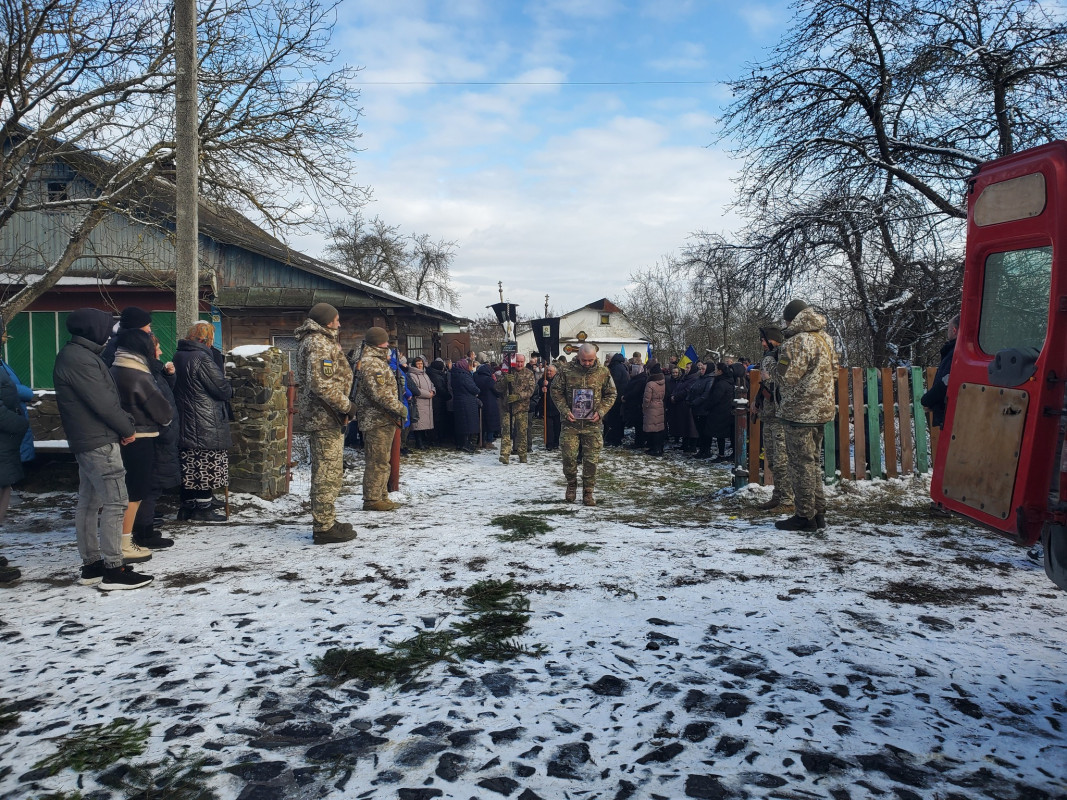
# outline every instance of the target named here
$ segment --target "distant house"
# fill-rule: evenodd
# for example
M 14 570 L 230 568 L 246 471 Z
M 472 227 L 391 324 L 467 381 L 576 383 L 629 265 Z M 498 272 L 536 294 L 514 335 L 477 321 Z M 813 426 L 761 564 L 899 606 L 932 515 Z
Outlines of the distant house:
M 572 354 L 583 341 L 595 344 L 598 348 L 598 354 L 602 363 L 607 363 L 613 354 L 623 352 L 628 359 L 635 353 L 640 353 L 644 361 L 647 356 L 647 351 L 650 340 L 630 322 L 622 310 L 608 299 L 604 298 L 560 316 L 560 347 L 563 354 Z M 530 325 L 520 325 L 516 338 L 519 352 L 528 353 L 535 351 L 537 346 Z
M 217 343 L 226 352 L 240 345 L 265 344 L 294 352 L 296 344 L 292 331 L 306 319 L 306 311 L 317 302 L 329 302 L 341 311 L 341 343 L 346 351 L 357 345 L 366 329 L 375 325 L 388 329 L 403 354 L 459 359 L 469 348 L 468 320 L 446 311 L 355 279 L 318 260 L 295 251 L 236 212 L 202 201 L 199 206 L 200 316 L 215 322 Z M 76 261 L 57 285 L 9 322 L 5 356 L 22 380 L 35 388 L 51 388 L 54 357 L 69 337 L 64 323 L 71 310 L 92 306 L 114 312 L 133 304 L 153 312 L 153 328 L 168 358 L 185 332 L 175 330 L 174 184 L 158 179 L 152 196 L 121 212 L 112 213 L 93 231 L 83 257 Z M 73 218 L 65 212 L 19 214 L 0 231 L 0 297 L 8 297 L 38 275 L 62 252 Z M 39 190 L 50 195 L 85 196 L 91 188 L 81 170 L 67 159 L 41 173 Z

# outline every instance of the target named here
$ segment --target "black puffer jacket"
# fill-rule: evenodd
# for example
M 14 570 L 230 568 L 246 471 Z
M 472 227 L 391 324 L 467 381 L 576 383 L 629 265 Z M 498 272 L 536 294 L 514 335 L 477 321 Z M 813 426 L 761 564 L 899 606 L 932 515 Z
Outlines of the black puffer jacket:
M 122 410 L 114 381 L 106 366 L 99 356 L 108 337 L 112 323 L 112 315 L 97 309 L 79 309 L 68 316 L 67 327 L 72 337 L 56 357 L 53 376 L 57 403 L 67 440 L 73 453 L 86 452 L 134 435 L 133 418 Z
M 0 369 L 0 487 L 9 486 L 22 479 L 24 475 L 20 453 L 21 443 L 29 424 L 27 418 L 20 413 L 20 404 L 17 387 L 5 370 Z
M 233 393 L 232 387 L 217 364 L 208 346 L 196 341 L 184 339 L 179 341 L 174 358 L 176 371 L 175 396 L 180 421 L 178 447 L 183 450 L 228 450 L 232 443 L 226 405 Z
M 164 363 L 154 358 L 151 364 L 152 376 L 160 392 L 167 400 L 171 408 L 173 417 L 172 423 L 168 426 L 161 428 L 159 437 L 155 441 L 155 460 L 153 468 L 153 487 L 165 490 L 178 485 L 181 480 L 180 460 L 178 444 L 179 426 L 178 413 L 173 390 L 176 376 L 166 373 Z
M 134 418 L 136 437 L 158 434 L 160 428 L 170 425 L 173 418 L 173 411 L 165 396 L 160 392 L 152 375 L 145 349 L 153 346 L 148 334 L 138 330 L 133 332 L 144 338 L 144 343 L 135 350 L 126 350 L 121 343 L 116 350 L 111 372 L 117 386 L 122 407 Z M 136 346 L 131 337 L 122 343 L 132 347 Z

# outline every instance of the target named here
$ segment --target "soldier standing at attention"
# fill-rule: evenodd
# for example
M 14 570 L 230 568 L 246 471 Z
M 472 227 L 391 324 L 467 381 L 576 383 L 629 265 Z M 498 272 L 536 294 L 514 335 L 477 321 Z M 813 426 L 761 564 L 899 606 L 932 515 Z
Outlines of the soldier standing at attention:
M 520 463 L 527 463 L 529 403 L 535 389 L 536 377 L 532 371 L 525 368 L 526 360 L 524 354 L 516 354 L 512 360 L 511 369 L 503 379 L 505 386 L 500 398 L 502 438 L 500 448 L 500 461 L 505 464 L 509 463 L 512 446 L 512 434 L 514 435 Z
M 308 434 L 311 460 L 311 483 L 310 494 L 313 523 L 313 543 L 318 544 L 339 543 L 355 539 L 357 535 L 350 524 L 336 520 L 335 503 L 342 487 L 344 432 L 354 410 L 349 396 L 354 375 L 338 341 L 340 324 L 338 311 L 331 304 L 319 303 L 310 310 L 307 321 L 294 332 L 299 344 L 297 359 L 297 375 L 300 391 L 298 408 L 304 430 Z
M 774 476 L 774 486 L 771 498 L 759 507 L 763 510 L 770 511 L 781 506 L 792 506 L 794 502 L 783 426 L 778 414 L 778 407 L 781 397 L 780 392 L 774 381 L 774 373 L 779 355 L 779 348 L 785 337 L 780 328 L 769 325 L 760 329 L 760 337 L 764 352 L 760 365 L 761 380 L 759 393 L 754 401 L 753 414 L 760 418 L 762 425 L 763 443 L 766 466 Z
M 399 506 L 389 500 L 387 490 L 390 471 L 390 457 L 395 431 L 403 426 L 409 412 L 399 398 L 397 380 L 390 367 L 390 356 L 387 331 L 379 327 L 371 327 L 366 331 L 364 345 L 360 361 L 358 388 L 356 400 L 358 423 L 364 439 L 365 466 L 363 484 L 363 510 L 392 511 Z
M 583 482 L 583 503 L 588 506 L 595 506 L 594 491 L 598 457 L 603 444 L 603 417 L 615 402 L 617 392 L 609 370 L 598 362 L 595 347 L 586 342 L 578 350 L 577 361 L 564 364 L 551 386 L 551 398 L 563 418 L 560 444 L 563 460 L 563 469 L 567 484 L 565 499 L 569 502 L 575 502 L 577 487 L 577 457 L 580 444 L 583 452 L 582 478 Z
M 775 522 L 775 527 L 781 530 L 817 530 L 825 528 L 825 500 L 820 462 L 824 425 L 835 417 L 834 380 L 839 365 L 832 341 L 825 332 L 826 318 L 802 300 L 794 299 L 784 309 L 784 319 L 788 326 L 774 372 L 774 381 L 781 392 L 780 417 L 782 421 L 796 512 L 792 517 Z

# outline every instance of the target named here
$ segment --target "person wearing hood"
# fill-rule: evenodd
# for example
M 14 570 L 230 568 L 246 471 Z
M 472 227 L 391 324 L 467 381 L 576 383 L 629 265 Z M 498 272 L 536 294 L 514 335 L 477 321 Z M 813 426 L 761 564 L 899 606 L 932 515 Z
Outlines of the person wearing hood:
M 576 501 L 577 481 L 577 461 L 580 448 L 582 453 L 583 504 L 595 507 L 594 493 L 598 460 L 603 441 L 603 417 L 616 401 L 617 391 L 608 369 L 598 362 L 595 347 L 587 342 L 579 347 L 576 361 L 568 363 L 562 368 L 550 387 L 551 397 L 563 420 L 560 444 L 563 462 L 563 470 L 567 485 L 565 499 L 569 503 Z
M 621 447 L 623 442 L 625 426 L 623 414 L 625 403 L 620 401 L 612 406 L 604 420 L 604 445 L 611 447 Z M 627 385 L 630 379 L 625 356 L 621 353 L 615 353 L 608 362 L 608 368 L 620 397 L 625 398 Z
M 452 398 L 449 369 L 442 358 L 436 358 L 428 366 L 426 372 L 433 386 L 432 411 L 434 440 L 438 446 L 442 446 L 452 438 L 452 416 L 449 410 Z
M 18 413 L 28 420 L 28 413 L 26 404 L 35 401 L 35 395 L 31 388 L 23 384 L 14 370 L 7 362 L 2 359 L 3 347 L 9 340 L 6 323 L 0 315 L 0 368 L 7 373 L 16 388 L 18 399 Z M 35 452 L 33 432 L 31 427 L 27 425 L 23 440 L 20 445 L 20 462 L 27 463 L 33 461 L 35 457 Z
M 353 382 L 353 372 L 339 342 L 340 319 L 338 309 L 327 303 L 318 303 L 310 309 L 307 320 L 293 332 L 299 344 L 296 363 L 296 378 L 299 387 L 298 410 L 304 431 L 308 434 L 311 469 L 310 497 L 313 526 L 312 540 L 314 544 L 342 543 L 357 538 L 352 524 L 336 520 L 335 504 L 342 487 L 344 435 L 353 413 L 353 405 L 349 396 Z
M 0 524 L 4 522 L 10 501 L 12 490 L 12 485 L 24 476 L 20 451 L 21 445 L 29 425 L 28 419 L 20 409 L 21 403 L 17 388 L 7 371 L 0 369 Z M 0 556 L 0 584 L 9 583 L 19 578 L 21 574 L 17 567 L 11 566 L 5 557 Z
M 665 379 L 661 366 L 657 363 L 650 367 L 642 402 L 643 418 L 643 430 L 646 435 L 649 456 L 662 456 L 664 452 L 663 447 L 665 435 L 665 409 L 664 405 L 665 387 Z
M 137 328 L 120 330 L 116 335 L 116 347 L 111 372 L 117 387 L 122 408 L 135 419 L 135 440 L 121 449 L 121 454 L 126 473 L 125 479 L 129 503 L 123 518 L 122 549 L 124 559 L 128 564 L 151 560 L 152 550 L 173 546 L 173 540 L 159 536 L 151 540 L 134 541 L 134 523 L 141 503 L 151 493 L 155 456 L 155 443 L 161 428 L 169 426 L 173 420 L 173 413 L 170 403 L 157 386 L 152 376 L 150 363 L 155 360 L 156 350 L 151 335 Z
M 802 300 L 794 299 L 785 308 L 783 317 L 788 327 L 784 332 L 786 338 L 780 348 L 773 378 L 781 393 L 780 414 L 784 429 L 791 484 L 794 496 L 795 514 L 787 519 L 777 521 L 774 526 L 781 530 L 817 530 L 825 528 L 825 500 L 820 459 L 822 450 L 824 425 L 835 416 L 835 398 L 834 387 L 838 366 L 838 359 L 833 343 L 825 331 L 827 318 Z
M 213 507 L 213 491 L 229 484 L 228 451 L 232 443 L 227 404 L 233 394 L 233 389 L 221 366 L 214 347 L 214 327 L 208 322 L 196 322 L 188 329 L 187 337 L 178 342 L 174 360 L 176 375 L 174 394 L 179 413 L 179 446 L 182 476 L 180 519 L 208 522 L 223 522 L 227 519 Z
M 124 563 L 122 553 L 122 522 L 128 503 L 120 448 L 135 441 L 135 419 L 122 408 L 115 382 L 100 356 L 113 324 L 111 315 L 98 309 L 84 308 L 71 313 L 65 322 L 72 337 L 56 357 L 53 376 L 57 405 L 69 446 L 78 463 L 80 479 L 75 524 L 79 553 L 82 559 L 80 584 L 97 585 L 103 590 L 132 589 L 148 585 L 154 578 L 136 572 Z
M 375 326 L 367 329 L 364 336 L 356 401 L 356 415 L 364 440 L 363 509 L 373 511 L 392 511 L 399 507 L 388 498 L 388 485 L 393 441 L 397 431 L 402 430 L 407 420 L 408 410 L 399 397 L 397 378 L 390 366 L 389 333 L 383 328 Z
M 118 346 L 118 335 L 123 331 L 139 329 L 146 333 L 151 334 L 151 313 L 137 306 L 130 306 L 123 309 L 120 314 L 119 320 L 112 328 L 112 332 L 101 354 L 101 358 L 108 367 L 112 366 Z

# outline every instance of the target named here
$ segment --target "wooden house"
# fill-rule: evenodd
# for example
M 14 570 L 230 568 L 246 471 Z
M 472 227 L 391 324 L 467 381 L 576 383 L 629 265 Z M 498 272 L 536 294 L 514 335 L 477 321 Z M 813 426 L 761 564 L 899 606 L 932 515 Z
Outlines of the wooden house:
M 376 325 L 388 330 L 402 354 L 459 359 L 470 347 L 465 318 L 356 279 L 323 262 L 293 250 L 237 212 L 201 201 L 199 208 L 199 264 L 201 317 L 215 322 L 217 343 L 225 352 L 241 345 L 264 344 L 295 352 L 294 329 L 302 324 L 311 305 L 327 301 L 341 311 L 341 345 L 347 350 L 358 345 L 366 328 Z M 36 388 L 51 388 L 54 357 L 69 337 L 64 323 L 68 314 L 79 307 L 96 307 L 116 313 L 133 304 L 152 312 L 154 330 L 168 358 L 183 333 L 175 330 L 175 289 L 174 184 L 157 179 L 153 196 L 109 215 L 93 231 L 84 252 L 57 284 L 9 322 L 5 357 L 24 382 Z M 29 280 L 33 280 L 60 254 L 75 220 L 72 212 L 20 213 L 0 230 L 0 297 L 9 297 Z M 93 190 L 83 170 L 69 160 L 55 163 L 41 173 L 36 190 L 54 198 L 86 196 Z

